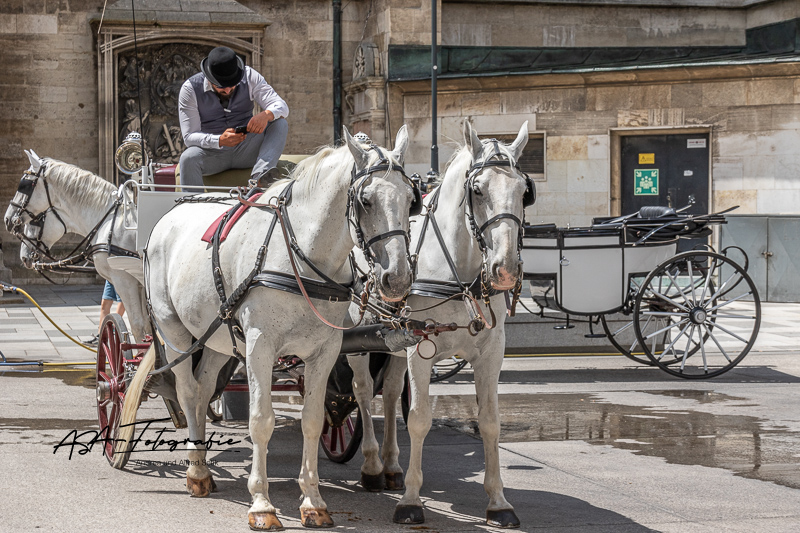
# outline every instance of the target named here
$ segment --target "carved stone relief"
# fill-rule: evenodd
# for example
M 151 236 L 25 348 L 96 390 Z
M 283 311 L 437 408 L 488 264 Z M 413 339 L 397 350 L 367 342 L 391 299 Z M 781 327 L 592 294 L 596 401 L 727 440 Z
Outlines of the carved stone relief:
M 176 44 L 157 44 L 139 48 L 137 57 L 132 49 L 119 54 L 117 69 L 117 99 L 119 140 L 123 139 L 130 131 L 138 131 L 143 135 L 149 158 L 161 163 L 177 163 L 184 148 L 178 116 L 178 96 L 183 82 L 199 71 L 200 61 L 206 56 L 213 46 L 198 44 L 180 43 Z M 139 101 L 141 101 L 142 111 L 140 116 Z M 141 89 L 141 99 L 137 98 Z

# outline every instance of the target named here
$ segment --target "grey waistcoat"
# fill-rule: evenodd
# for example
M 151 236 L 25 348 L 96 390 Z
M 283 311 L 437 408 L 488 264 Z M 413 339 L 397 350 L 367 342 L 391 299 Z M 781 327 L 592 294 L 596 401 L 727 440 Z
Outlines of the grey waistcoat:
M 204 92 L 204 84 L 205 78 L 202 73 L 197 73 L 189 79 L 195 93 L 201 121 L 201 129 L 202 133 L 221 134 L 228 128 L 247 124 L 253 114 L 253 104 L 250 100 L 246 77 L 242 79 L 242 83 L 237 87 L 228 103 L 228 108 L 224 109 L 215 91 Z

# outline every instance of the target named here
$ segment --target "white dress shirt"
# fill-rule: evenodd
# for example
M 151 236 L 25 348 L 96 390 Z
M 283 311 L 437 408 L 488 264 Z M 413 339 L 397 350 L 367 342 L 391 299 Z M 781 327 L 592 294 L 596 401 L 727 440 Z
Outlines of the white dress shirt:
M 178 110 L 181 129 L 185 146 L 198 146 L 202 148 L 210 148 L 219 149 L 219 134 L 202 133 L 201 128 L 201 120 L 195 93 L 190 81 L 186 80 L 181 87 Z M 266 81 L 262 75 L 246 65 L 244 76 L 247 80 L 250 100 L 256 103 L 264 110 L 272 111 L 275 120 L 289 116 L 289 110 L 286 103 Z M 214 90 L 206 77 L 204 83 L 204 91 L 209 92 Z

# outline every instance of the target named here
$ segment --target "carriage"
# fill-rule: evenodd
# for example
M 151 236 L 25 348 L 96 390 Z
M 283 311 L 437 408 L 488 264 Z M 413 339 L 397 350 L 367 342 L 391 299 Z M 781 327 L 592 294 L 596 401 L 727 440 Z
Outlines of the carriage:
M 678 210 L 651 205 L 629 216 L 595 218 L 589 228 L 559 228 L 552 224 L 525 226 L 523 241 L 524 277 L 532 282 L 534 300 L 542 309 L 549 308 L 568 314 L 589 317 L 590 326 L 597 317 L 609 341 L 624 355 L 638 363 L 657 366 L 669 374 L 686 379 L 702 379 L 717 376 L 735 367 L 752 348 L 759 330 L 761 315 L 759 295 L 747 271 L 748 261 L 743 249 L 729 247 L 717 253 L 703 241 L 711 232 L 711 226 L 725 223 L 725 214 L 735 207 L 719 213 L 696 215 L 684 213 L 690 206 Z M 623 325 L 618 328 L 609 316 L 621 312 Z M 697 243 L 692 249 L 678 252 L 686 242 Z

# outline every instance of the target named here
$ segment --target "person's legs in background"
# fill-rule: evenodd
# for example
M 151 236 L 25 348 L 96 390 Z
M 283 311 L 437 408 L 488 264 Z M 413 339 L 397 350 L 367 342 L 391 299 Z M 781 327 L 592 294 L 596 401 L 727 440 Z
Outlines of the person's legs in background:
M 99 322 L 100 324 L 99 328 L 102 328 L 102 325 L 105 318 L 110 313 L 113 302 L 118 302 L 115 313 L 120 316 L 124 316 L 125 308 L 123 303 L 110 282 L 106 281 L 101 301 Z M 95 345 L 99 342 L 100 329 L 98 329 L 98 333 L 94 335 L 92 339 L 86 342 L 86 344 Z
M 185 148 L 180 158 L 180 185 L 204 186 L 203 176 L 218 173 L 233 167 L 235 148 L 205 149 L 195 146 Z

